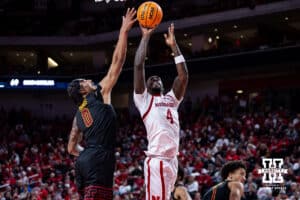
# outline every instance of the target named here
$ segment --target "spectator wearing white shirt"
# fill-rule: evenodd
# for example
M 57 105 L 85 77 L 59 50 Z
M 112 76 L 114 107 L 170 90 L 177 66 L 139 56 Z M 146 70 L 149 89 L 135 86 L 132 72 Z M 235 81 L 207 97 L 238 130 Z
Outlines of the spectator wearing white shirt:
M 187 190 L 192 198 L 194 198 L 195 195 L 198 191 L 199 187 L 199 183 L 195 180 L 195 176 L 191 175 L 189 175 L 188 178 L 188 182 L 186 186 L 187 188 Z

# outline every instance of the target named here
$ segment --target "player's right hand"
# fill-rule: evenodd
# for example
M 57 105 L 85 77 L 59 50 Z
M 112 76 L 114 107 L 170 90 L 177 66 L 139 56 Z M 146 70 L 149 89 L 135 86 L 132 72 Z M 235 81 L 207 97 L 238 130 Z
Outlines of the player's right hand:
M 143 37 L 150 37 L 152 33 L 153 33 L 157 26 L 153 28 L 146 28 L 140 25 L 139 25 L 142 32 Z

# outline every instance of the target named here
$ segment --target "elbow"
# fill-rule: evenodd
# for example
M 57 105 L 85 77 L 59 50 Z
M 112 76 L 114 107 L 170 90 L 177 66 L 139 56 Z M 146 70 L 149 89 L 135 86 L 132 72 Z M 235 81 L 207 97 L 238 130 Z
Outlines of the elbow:
M 189 78 L 188 74 L 183 74 L 185 75 L 182 75 L 178 77 L 179 79 L 182 83 L 187 84 Z
M 140 60 L 135 60 L 134 63 L 134 69 L 139 69 L 139 70 L 143 69 L 144 63 L 144 61 Z
M 119 57 L 115 58 L 115 59 L 112 63 L 115 65 L 122 66 L 123 65 L 125 61 L 125 56 L 124 58 L 120 57 Z
M 134 63 L 134 69 L 138 70 L 142 69 L 142 64 L 140 63 Z
M 115 76 L 115 73 L 118 74 L 120 73 L 122 69 L 125 62 L 125 59 L 121 60 L 116 60 L 112 62 L 111 67 L 112 65 L 117 67 L 114 69 L 115 70 L 108 73 L 108 74 L 110 77 Z
M 123 64 L 125 61 L 126 56 L 126 52 L 122 53 L 117 53 L 113 56 L 112 63 L 112 64 L 119 65 L 123 65 Z
M 68 153 L 73 155 L 75 148 L 76 147 L 71 144 L 68 144 L 67 149 Z
M 184 77 L 185 75 L 185 77 L 188 81 L 189 77 L 189 74 L 186 70 Z
M 68 146 L 67 150 L 69 154 L 73 154 L 73 148 L 69 147 Z

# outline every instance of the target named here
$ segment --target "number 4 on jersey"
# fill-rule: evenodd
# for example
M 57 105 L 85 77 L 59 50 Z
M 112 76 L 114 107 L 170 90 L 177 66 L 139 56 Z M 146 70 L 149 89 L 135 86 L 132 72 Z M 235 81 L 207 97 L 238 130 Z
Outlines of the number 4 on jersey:
M 173 122 L 173 117 L 170 109 L 168 109 L 167 112 L 167 116 L 166 117 L 168 121 L 172 124 L 173 124 L 174 120 Z

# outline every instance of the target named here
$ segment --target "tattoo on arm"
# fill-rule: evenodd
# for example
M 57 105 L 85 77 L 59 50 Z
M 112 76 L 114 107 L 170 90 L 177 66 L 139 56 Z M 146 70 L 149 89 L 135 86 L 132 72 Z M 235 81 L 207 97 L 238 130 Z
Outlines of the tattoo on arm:
M 68 152 L 73 155 L 78 157 L 79 153 L 76 148 L 76 146 L 78 143 L 80 139 L 81 135 L 81 133 L 77 125 L 77 123 L 76 116 L 73 121 L 72 127 L 69 138 L 68 145 Z

